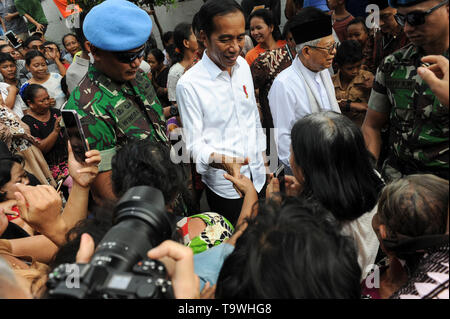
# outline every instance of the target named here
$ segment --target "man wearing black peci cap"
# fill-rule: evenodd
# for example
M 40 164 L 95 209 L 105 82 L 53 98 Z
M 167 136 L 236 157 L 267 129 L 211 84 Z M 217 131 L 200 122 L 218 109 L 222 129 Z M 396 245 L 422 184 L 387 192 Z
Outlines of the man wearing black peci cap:
M 332 32 L 332 22 L 330 16 L 316 8 L 308 7 L 301 10 L 299 14 L 290 20 L 290 30 L 296 44 L 297 56 L 290 67 L 281 72 L 274 81 L 268 95 L 269 103 L 274 125 L 279 159 L 285 166 L 289 168 L 290 146 L 291 142 L 290 131 L 297 120 L 312 113 L 330 110 L 341 113 L 335 95 L 334 86 L 328 69 L 332 64 L 336 51 L 336 44 Z
M 362 128 L 368 148 L 378 160 L 381 144 L 380 131 L 386 124 L 390 124 L 389 133 L 388 154 L 382 168 L 382 174 L 387 183 L 407 175 L 416 174 L 433 174 L 448 180 L 449 176 L 449 128 L 448 107 L 443 105 L 437 98 L 430 88 L 417 73 L 417 68 L 422 65 L 421 59 L 427 55 L 444 55 L 448 60 L 449 52 L 449 10 L 448 1 L 428 0 L 391 0 L 390 5 L 398 10 L 395 17 L 412 43 L 397 51 L 385 59 L 378 69 L 370 99 L 368 111 Z

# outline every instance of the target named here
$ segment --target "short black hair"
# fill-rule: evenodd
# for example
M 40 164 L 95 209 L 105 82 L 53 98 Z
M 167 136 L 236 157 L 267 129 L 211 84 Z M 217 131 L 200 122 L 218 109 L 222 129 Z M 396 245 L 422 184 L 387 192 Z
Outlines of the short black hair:
M 22 98 L 26 105 L 29 106 L 29 101 L 33 102 L 35 98 L 38 91 L 42 89 L 47 91 L 47 89 L 43 86 L 39 84 L 30 84 L 23 90 L 22 97 Z
M 164 54 L 160 49 L 156 48 L 150 50 L 149 54 L 152 54 L 155 58 L 158 63 L 162 64 L 164 62 L 165 58 Z
M 41 57 L 45 59 L 43 60 L 46 60 L 45 56 L 40 51 L 36 50 L 31 50 L 26 53 L 25 58 L 26 65 L 28 66 L 30 65 L 32 60 L 37 57 Z
M 29 49 L 28 47 L 31 42 L 36 41 L 41 41 L 42 43 L 42 40 L 40 36 L 36 35 L 33 35 L 29 37 L 23 42 L 23 47 L 24 47 L 28 49 Z
M 0 64 L 5 62 L 7 61 L 14 62 L 12 63 L 16 64 L 16 62 L 12 56 L 10 54 L 6 53 L 0 52 Z M 1 52 L 1 47 L 0 50 Z
M 14 163 L 17 163 L 23 166 L 24 164 L 24 159 L 19 155 L 11 155 L 11 157 L 10 158 L 6 158 L 0 159 L 0 188 L 1 188 L 11 180 L 11 170 Z M 2 202 L 6 200 L 6 193 L 4 193 L 0 191 L 0 202 Z
M 174 41 L 177 51 L 176 49 L 172 63 L 174 64 L 182 61 L 184 56 L 185 47 L 184 42 L 184 40 L 189 40 L 190 37 L 193 32 L 192 31 L 192 27 L 190 23 L 179 23 L 175 28 L 173 33 Z
M 194 16 L 192 22 L 192 28 L 194 33 L 199 33 L 201 29 L 201 26 L 199 17 L 199 13 L 197 12 Z
M 369 29 L 366 25 L 365 19 L 361 17 L 357 17 L 355 18 L 349 22 L 346 28 L 348 29 L 349 26 L 356 24 L 362 24 L 364 29 L 367 34 L 369 34 Z
M 62 37 L 62 38 L 61 42 L 64 47 L 65 47 L 65 43 L 64 42 L 67 37 L 71 36 L 75 38 L 78 42 L 80 45 L 81 47 L 81 43 L 77 35 L 72 33 L 68 33 L 66 34 Z
M 208 38 L 215 30 L 213 20 L 216 16 L 221 16 L 238 11 L 242 13 L 244 18 L 245 16 L 244 11 L 240 5 L 236 1 L 232 0 L 209 0 L 201 6 L 199 13 L 198 11 L 201 26 L 201 30 L 204 30 Z
M 334 61 L 340 66 L 347 64 L 353 64 L 359 62 L 363 60 L 363 55 L 362 48 L 359 42 L 354 40 L 348 40 L 341 42 L 337 48 L 337 52 Z
M 164 47 L 166 47 L 167 43 L 169 42 L 172 37 L 173 39 L 173 31 L 168 31 L 163 34 L 162 39 Z
M 147 185 L 159 189 L 163 194 L 166 205 L 171 205 L 180 194 L 186 199 L 189 198 L 186 182 L 182 168 L 171 160 L 170 149 L 166 146 L 148 139 L 140 140 L 132 139 L 118 150 L 112 160 L 112 174 L 111 178 L 113 191 L 117 197 L 121 197 L 129 189 L 135 186 Z
M 357 248 L 353 238 L 342 235 L 339 227 L 333 218 L 329 218 L 331 214 L 317 202 L 311 200 L 290 198 L 281 208 L 274 204 L 259 203 L 258 213 L 248 221 L 248 226 L 236 243 L 234 251 L 225 259 L 217 281 L 216 298 L 239 299 L 341 299 L 359 299 L 361 295 L 360 281 L 361 273 L 357 258 Z
M 4 45 L 0 45 L 0 52 L 6 47 L 11 47 L 11 48 L 13 47 L 9 44 L 2 44 Z
M 261 9 L 253 11 L 249 16 L 248 19 L 248 25 L 250 25 L 250 21 L 255 17 L 261 18 L 264 22 L 265 24 L 269 26 L 273 26 L 273 28 L 272 35 L 275 41 L 277 41 L 281 39 L 281 33 L 278 26 L 276 25 L 274 17 L 272 11 L 271 11 L 267 9 Z

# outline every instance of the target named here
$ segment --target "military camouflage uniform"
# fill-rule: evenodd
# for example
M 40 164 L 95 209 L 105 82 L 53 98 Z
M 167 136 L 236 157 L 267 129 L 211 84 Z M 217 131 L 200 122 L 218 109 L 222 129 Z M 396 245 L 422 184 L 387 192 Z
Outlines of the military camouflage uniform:
M 72 109 L 77 111 L 80 116 L 83 129 L 91 149 L 95 149 L 100 151 L 102 158 L 99 168 L 100 172 L 111 170 L 111 160 L 117 149 L 131 138 L 143 139 L 150 138 L 165 144 L 170 147 L 169 141 L 166 135 L 166 124 L 162 109 L 150 80 L 141 72 L 137 73 L 135 80 L 121 85 L 114 82 L 91 65 L 86 76 L 73 91 L 64 109 Z
M 410 44 L 386 58 L 380 66 L 376 76 L 371 96 L 369 102 L 369 108 L 375 111 L 389 114 L 390 121 L 389 144 L 389 154 L 383 166 L 383 176 L 387 183 L 404 175 L 419 173 L 430 173 L 448 179 L 449 157 L 449 128 L 448 107 L 443 106 L 435 96 L 429 87 L 417 73 L 417 69 L 421 64 L 420 60 L 425 54 L 418 48 Z M 445 54 L 448 59 L 448 49 Z

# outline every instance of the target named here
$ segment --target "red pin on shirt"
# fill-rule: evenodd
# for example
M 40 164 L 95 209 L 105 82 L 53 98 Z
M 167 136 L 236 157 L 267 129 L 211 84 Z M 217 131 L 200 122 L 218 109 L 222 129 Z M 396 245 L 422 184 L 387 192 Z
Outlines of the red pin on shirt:
M 248 95 L 247 90 L 245 85 L 243 85 L 243 89 L 246 95 L 247 100 L 248 99 Z

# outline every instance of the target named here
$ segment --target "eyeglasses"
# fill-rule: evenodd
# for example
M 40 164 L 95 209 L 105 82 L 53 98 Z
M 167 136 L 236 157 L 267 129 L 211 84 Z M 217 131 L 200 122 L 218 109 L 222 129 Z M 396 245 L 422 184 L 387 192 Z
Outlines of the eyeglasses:
M 439 8 L 447 4 L 448 4 L 448 0 L 445 0 L 445 1 L 441 3 L 426 11 L 416 11 L 410 12 L 405 15 L 397 14 L 396 13 L 395 18 L 397 22 L 400 26 L 404 27 L 406 22 L 411 26 L 419 26 L 424 24 L 426 16 L 430 14 Z
M 136 52 L 112 52 L 115 57 L 119 62 L 123 63 L 127 63 L 127 64 L 131 63 L 136 59 L 144 57 L 145 51 L 145 45 L 142 49 Z
M 314 46 L 308 45 L 309 47 L 317 49 L 327 50 L 329 55 L 333 55 L 332 54 L 335 49 L 337 45 L 336 41 L 334 44 L 329 47 L 324 47 Z

